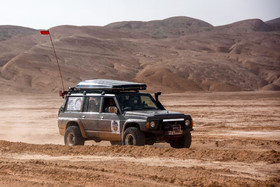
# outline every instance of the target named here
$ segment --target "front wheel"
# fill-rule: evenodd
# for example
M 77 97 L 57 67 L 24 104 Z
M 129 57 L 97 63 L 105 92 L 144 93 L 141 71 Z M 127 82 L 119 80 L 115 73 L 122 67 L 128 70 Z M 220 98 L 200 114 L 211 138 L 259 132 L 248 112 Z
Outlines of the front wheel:
M 192 137 L 190 132 L 185 135 L 185 136 L 175 139 L 170 142 L 171 147 L 176 148 L 190 148 L 192 140 Z
M 64 141 L 65 145 L 71 146 L 76 145 L 84 145 L 85 139 L 82 137 L 79 127 L 75 126 L 71 126 L 67 128 L 64 136 Z
M 145 144 L 145 136 L 138 128 L 134 127 L 130 127 L 126 129 L 123 136 L 123 145 L 127 145 L 144 146 Z

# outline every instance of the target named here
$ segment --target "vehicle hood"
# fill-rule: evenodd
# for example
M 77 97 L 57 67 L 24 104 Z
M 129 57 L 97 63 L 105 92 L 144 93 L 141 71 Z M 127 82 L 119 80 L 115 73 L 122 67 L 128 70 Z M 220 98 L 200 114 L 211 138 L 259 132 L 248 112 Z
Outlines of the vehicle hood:
M 172 111 L 160 110 L 140 110 L 136 111 L 129 111 L 125 112 L 125 116 L 140 116 L 147 117 L 164 118 L 169 117 L 171 118 L 184 117 L 185 115 L 181 113 Z

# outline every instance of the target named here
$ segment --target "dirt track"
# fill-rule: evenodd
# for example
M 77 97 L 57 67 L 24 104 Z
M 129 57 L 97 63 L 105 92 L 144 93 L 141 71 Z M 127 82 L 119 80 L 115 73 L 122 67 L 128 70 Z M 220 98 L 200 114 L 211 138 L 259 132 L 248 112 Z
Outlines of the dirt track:
M 89 141 L 87 146 L 68 147 L 54 144 L 63 144 L 63 137 L 58 135 L 56 123 L 57 117 L 57 111 L 63 100 L 46 95 L 18 97 L 10 96 L 1 96 L 0 117 L 0 186 L 64 186 L 69 185 L 78 186 L 197 186 L 246 186 L 280 186 L 280 92 L 244 92 L 240 93 L 191 93 L 181 96 L 174 94 L 164 95 L 160 98 L 168 109 L 191 114 L 195 122 L 192 145 L 190 149 L 173 149 L 167 144 L 156 144 L 152 146 L 139 147 L 123 146 L 108 146 L 109 142 L 94 143 Z

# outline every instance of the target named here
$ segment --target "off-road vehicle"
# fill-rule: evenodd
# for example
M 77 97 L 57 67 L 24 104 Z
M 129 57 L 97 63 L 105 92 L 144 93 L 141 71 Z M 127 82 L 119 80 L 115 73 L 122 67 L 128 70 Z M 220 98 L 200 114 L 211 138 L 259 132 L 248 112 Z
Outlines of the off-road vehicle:
M 64 103 L 59 110 L 58 121 L 59 133 L 64 136 L 64 141 L 66 145 L 84 145 L 85 140 L 92 140 L 99 142 L 103 140 L 110 141 L 112 145 L 133 145 L 142 146 L 146 144 L 151 145 L 157 142 L 168 142 L 173 148 L 189 148 L 191 144 L 192 139 L 190 131 L 193 131 L 193 122 L 191 116 L 176 112 L 167 111 L 158 99 L 160 92 L 155 93 L 155 99 L 148 93 L 138 92 L 147 88 L 146 84 L 122 81 L 99 79 L 89 80 L 81 82 L 75 87 L 69 88 L 65 98 Z

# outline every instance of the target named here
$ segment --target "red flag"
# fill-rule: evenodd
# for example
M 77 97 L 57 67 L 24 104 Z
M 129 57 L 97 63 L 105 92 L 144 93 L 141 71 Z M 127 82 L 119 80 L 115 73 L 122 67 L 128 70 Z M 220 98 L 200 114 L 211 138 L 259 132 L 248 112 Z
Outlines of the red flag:
M 49 31 L 47 30 L 43 30 L 45 31 L 41 31 L 39 32 L 43 35 L 49 35 Z

